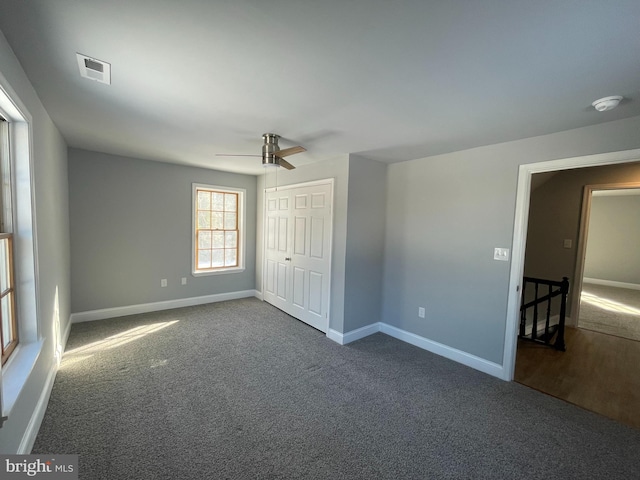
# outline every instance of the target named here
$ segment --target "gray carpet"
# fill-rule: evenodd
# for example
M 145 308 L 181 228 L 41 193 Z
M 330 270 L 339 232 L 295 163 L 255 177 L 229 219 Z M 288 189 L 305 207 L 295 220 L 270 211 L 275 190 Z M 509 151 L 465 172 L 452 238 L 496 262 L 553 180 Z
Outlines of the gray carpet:
M 518 384 L 504 382 L 379 333 L 343 347 L 318 332 L 257 299 L 247 299 L 74 325 L 33 453 L 79 454 L 81 479 L 265 479 L 269 478 L 352 479 L 628 479 L 640 476 L 640 432 Z
M 584 282 L 582 289 L 578 327 L 640 341 L 640 290 L 629 289 L 593 284 Z

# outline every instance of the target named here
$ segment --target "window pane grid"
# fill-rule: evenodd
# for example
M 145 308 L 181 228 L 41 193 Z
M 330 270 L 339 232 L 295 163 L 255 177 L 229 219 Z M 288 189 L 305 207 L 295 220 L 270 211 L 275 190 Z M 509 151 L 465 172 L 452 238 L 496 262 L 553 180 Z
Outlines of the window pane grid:
M 196 271 L 213 270 L 239 266 L 238 243 L 239 234 L 238 221 L 238 193 L 220 191 L 198 188 L 196 192 L 196 245 Z
M 2 364 L 4 364 L 18 343 L 18 338 L 17 319 L 15 313 L 14 283 L 13 272 L 12 241 L 12 234 L 0 234 L 0 336 L 1 358 Z

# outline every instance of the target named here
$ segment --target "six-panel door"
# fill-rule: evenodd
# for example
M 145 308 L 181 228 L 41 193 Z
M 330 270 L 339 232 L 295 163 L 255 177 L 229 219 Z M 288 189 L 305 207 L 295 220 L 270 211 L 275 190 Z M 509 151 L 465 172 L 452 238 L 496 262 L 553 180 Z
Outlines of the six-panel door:
M 329 286 L 331 258 L 330 253 L 332 184 L 319 184 L 278 190 L 266 193 L 265 280 L 264 299 L 293 316 L 326 333 L 328 329 Z

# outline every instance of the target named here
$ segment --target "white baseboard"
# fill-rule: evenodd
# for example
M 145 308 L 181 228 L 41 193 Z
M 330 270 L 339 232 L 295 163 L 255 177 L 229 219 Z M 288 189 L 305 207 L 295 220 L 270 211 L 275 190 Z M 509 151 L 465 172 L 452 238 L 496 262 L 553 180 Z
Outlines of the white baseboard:
M 118 317 L 137 314 L 205 304 L 250 297 L 254 297 L 261 298 L 261 293 L 254 290 L 241 291 L 171 300 L 151 303 L 117 307 L 76 313 L 71 314 L 71 322 L 76 323 L 99 320 Z
M 344 339 L 343 341 L 344 336 L 343 334 L 337 331 L 330 328 L 329 328 L 326 334 L 327 337 L 331 340 L 341 345 L 345 344 Z
M 44 417 L 55 380 L 59 364 L 57 362 L 53 362 L 44 384 L 39 398 L 22 438 L 16 454 L 30 454 Z M 64 352 L 71 329 L 72 322 L 70 318 L 60 339 L 61 343 L 61 351 Z
M 40 396 L 26 428 L 16 453 L 21 455 L 30 454 L 45 414 L 49 399 L 53 386 L 57 371 L 57 364 L 53 361 L 42 389 Z
M 343 334 L 331 329 L 327 332 L 327 337 L 336 342 L 342 345 L 361 339 L 374 333 L 381 332 L 400 340 L 449 359 L 496 377 L 501 379 L 505 379 L 503 366 L 468 353 L 431 340 L 384 323 L 378 322 Z
M 503 366 L 468 353 L 428 339 L 387 324 L 381 323 L 381 332 L 408 343 L 436 354 L 457 362 L 501 379 L 504 379 Z
M 72 320 L 71 316 L 70 316 L 64 331 L 61 338 L 61 342 L 62 352 L 64 352 L 70 333 L 72 325 Z
M 588 283 L 600 285 L 607 286 L 637 290 L 640 290 L 640 284 L 620 282 L 616 281 L 607 280 L 599 279 L 584 277 L 583 280 L 583 284 Z
M 327 337 L 341 345 L 344 345 L 376 333 L 380 331 L 380 323 L 376 323 L 345 333 L 347 334 L 343 334 L 333 329 L 329 329 L 327 333 Z

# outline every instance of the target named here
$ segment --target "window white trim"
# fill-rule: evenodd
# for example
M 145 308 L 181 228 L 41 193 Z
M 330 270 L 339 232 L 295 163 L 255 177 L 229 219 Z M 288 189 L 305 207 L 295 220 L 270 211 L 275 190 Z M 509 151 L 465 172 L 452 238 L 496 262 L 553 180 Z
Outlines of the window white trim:
M 243 272 L 245 268 L 246 234 L 245 230 L 246 222 L 246 189 L 224 186 L 196 183 L 192 183 L 192 190 L 191 217 L 192 218 L 191 231 L 191 274 L 195 277 L 226 274 Z M 238 229 L 239 233 L 238 246 L 238 266 L 218 269 L 209 271 L 199 271 L 196 267 L 196 212 L 197 188 L 209 189 L 218 191 L 238 194 Z
M 0 111 L 9 124 L 9 149 L 12 165 L 12 199 L 14 207 L 13 229 L 16 296 L 16 313 L 18 320 L 19 344 L 0 373 L 0 380 L 2 387 L 0 394 L 0 405 L 4 397 L 5 402 L 2 406 L 2 415 L 7 416 L 24 387 L 43 346 L 38 321 L 38 306 L 37 281 L 38 275 L 35 209 L 35 190 L 32 172 L 34 171 L 33 155 L 32 117 L 4 77 L 0 72 Z
M 36 342 L 27 343 L 23 342 L 19 343 L 7 362 L 4 367 L 2 377 L 3 402 L 2 407 L 2 413 L 4 417 L 9 417 L 25 384 L 27 379 L 33 370 L 43 348 L 43 339 Z

